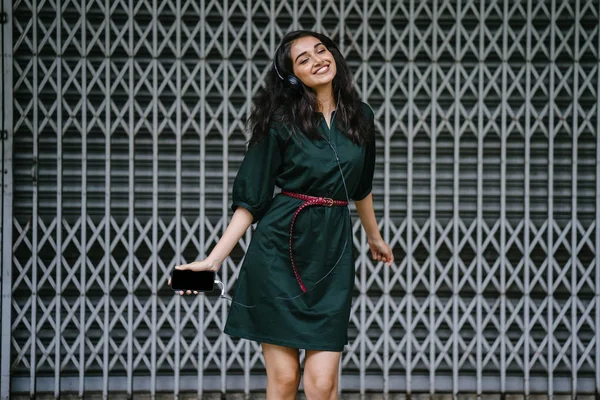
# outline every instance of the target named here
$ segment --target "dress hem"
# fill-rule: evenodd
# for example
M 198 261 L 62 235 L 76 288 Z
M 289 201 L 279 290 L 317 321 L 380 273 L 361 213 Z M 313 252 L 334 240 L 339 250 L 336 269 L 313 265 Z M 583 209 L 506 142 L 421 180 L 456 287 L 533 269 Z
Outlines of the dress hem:
M 265 337 L 262 337 L 246 333 L 242 333 L 234 330 L 230 328 L 225 328 L 224 333 L 233 337 L 237 337 L 250 340 L 255 341 L 259 343 L 264 343 L 277 345 L 292 348 L 308 350 L 340 352 L 342 352 L 345 346 L 340 347 L 336 346 L 316 346 L 303 344 L 296 342 Z

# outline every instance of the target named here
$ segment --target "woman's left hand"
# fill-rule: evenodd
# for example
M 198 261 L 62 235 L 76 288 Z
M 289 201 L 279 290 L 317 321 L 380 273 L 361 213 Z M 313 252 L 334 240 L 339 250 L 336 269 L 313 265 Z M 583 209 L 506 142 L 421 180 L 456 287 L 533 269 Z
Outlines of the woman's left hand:
M 377 261 L 385 262 L 388 266 L 391 265 L 394 260 L 394 257 L 391 248 L 381 237 L 373 240 L 367 240 L 372 254 L 372 258 Z

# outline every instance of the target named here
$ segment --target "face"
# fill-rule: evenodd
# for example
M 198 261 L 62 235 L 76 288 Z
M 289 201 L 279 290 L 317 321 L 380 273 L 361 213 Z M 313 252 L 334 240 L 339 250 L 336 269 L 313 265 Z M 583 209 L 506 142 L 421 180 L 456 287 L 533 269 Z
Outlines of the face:
M 331 85 L 336 73 L 336 64 L 332 53 L 323 45 L 319 39 L 311 36 L 306 36 L 298 39 L 293 42 L 290 48 L 290 52 L 293 68 L 293 74 L 307 86 L 314 89 L 324 86 Z

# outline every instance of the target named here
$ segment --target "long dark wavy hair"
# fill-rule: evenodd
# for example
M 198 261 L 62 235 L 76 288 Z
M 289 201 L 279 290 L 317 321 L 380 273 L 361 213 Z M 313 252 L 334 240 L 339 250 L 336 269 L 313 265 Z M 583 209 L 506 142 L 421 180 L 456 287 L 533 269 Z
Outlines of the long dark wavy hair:
M 252 133 L 249 145 L 255 144 L 268 134 L 271 123 L 280 123 L 289 127 L 294 134 L 303 134 L 312 139 L 322 138 L 318 132 L 319 117 L 316 93 L 310 88 L 301 83 L 301 89 L 297 90 L 280 78 L 272 64 L 266 78 L 266 85 L 259 90 L 254 100 L 254 105 L 248 120 L 248 128 Z M 325 35 L 315 32 L 302 30 L 288 33 L 283 38 L 275 54 L 278 70 L 282 77 L 293 74 L 293 65 L 290 52 L 291 45 L 297 39 L 308 36 L 314 37 L 321 41 L 332 54 L 336 64 L 337 73 L 332 82 L 334 99 L 336 106 L 336 124 L 354 143 L 362 145 L 374 139 L 373 128 L 365 116 L 359 96 L 353 84 L 352 75 L 344 58 L 333 41 Z

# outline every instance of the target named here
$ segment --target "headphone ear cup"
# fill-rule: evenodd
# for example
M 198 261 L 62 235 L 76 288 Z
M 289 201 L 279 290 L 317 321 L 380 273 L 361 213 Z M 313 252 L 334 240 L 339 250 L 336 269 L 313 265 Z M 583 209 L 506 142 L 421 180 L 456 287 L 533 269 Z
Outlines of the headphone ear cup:
M 291 87 L 298 91 L 302 90 L 302 83 L 296 76 L 289 74 L 288 74 L 286 78 L 287 78 L 287 82 L 290 86 Z

